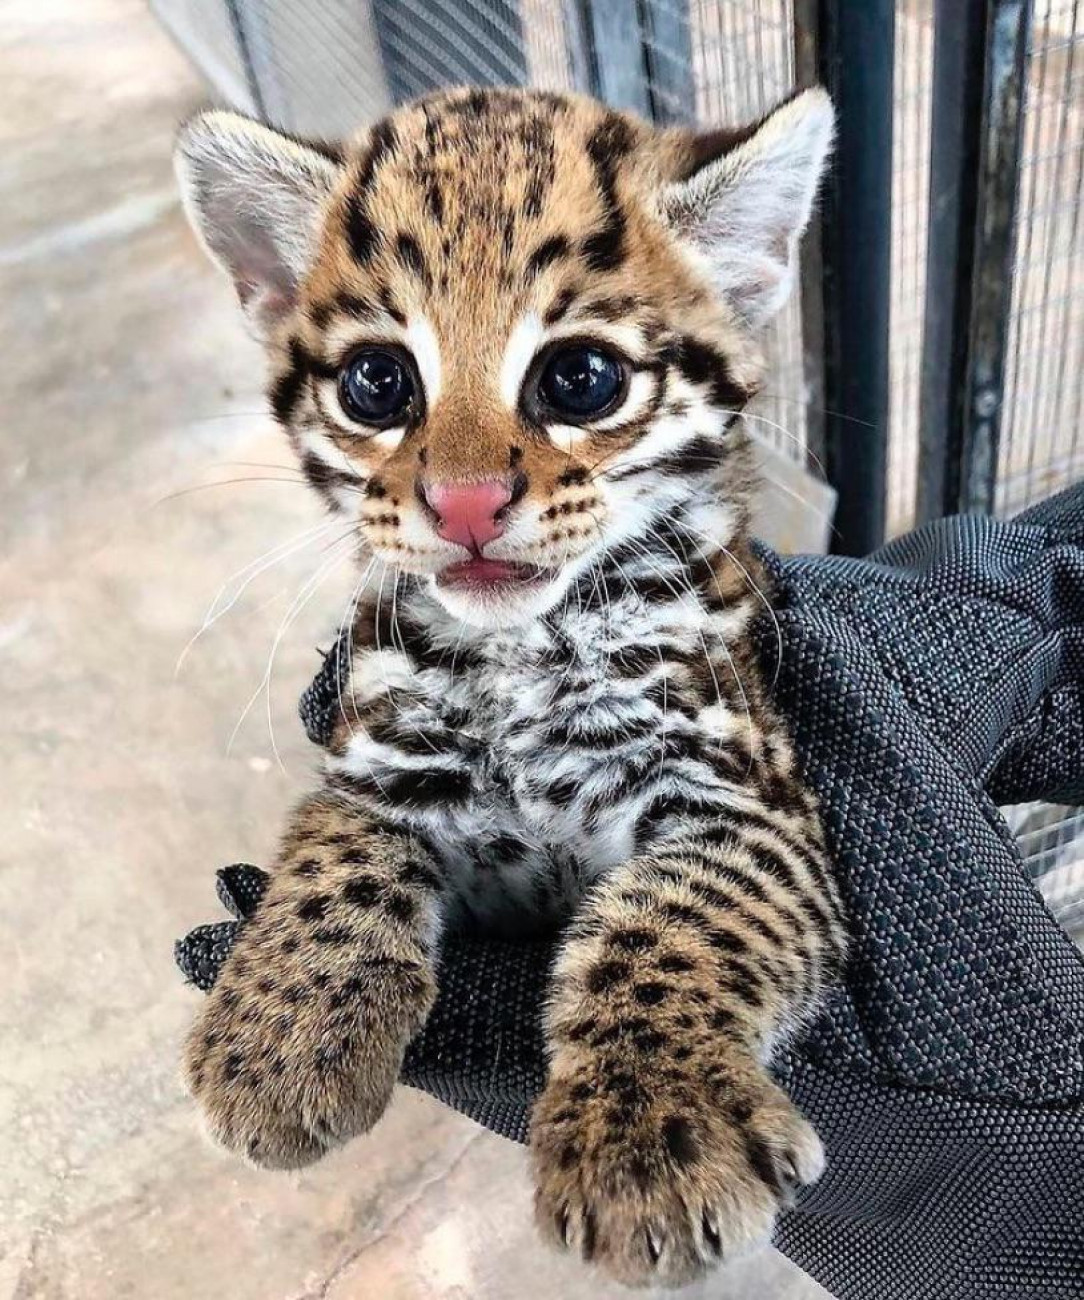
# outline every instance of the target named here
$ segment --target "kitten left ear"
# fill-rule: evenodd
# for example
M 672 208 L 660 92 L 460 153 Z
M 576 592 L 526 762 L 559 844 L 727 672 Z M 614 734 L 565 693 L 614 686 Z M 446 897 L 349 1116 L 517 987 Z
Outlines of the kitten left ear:
M 231 112 L 212 111 L 199 114 L 182 128 L 175 147 L 175 165 L 188 217 L 213 260 L 230 275 L 245 313 L 258 337 L 266 339 L 294 308 L 301 280 L 311 264 L 326 203 L 341 172 L 332 155 Z
M 675 234 L 702 257 L 718 290 L 752 325 L 762 324 L 782 306 L 791 288 L 798 241 L 809 219 L 823 168 L 831 147 L 835 116 L 828 94 L 820 88 L 808 90 L 785 102 L 749 131 L 715 133 L 693 137 L 689 145 L 693 170 L 679 181 L 664 185 L 659 199 L 662 218 Z

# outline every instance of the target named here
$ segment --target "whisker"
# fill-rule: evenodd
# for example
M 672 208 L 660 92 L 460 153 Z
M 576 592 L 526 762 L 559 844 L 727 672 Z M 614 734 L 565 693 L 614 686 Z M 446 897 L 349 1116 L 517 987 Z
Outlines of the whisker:
M 880 426 L 875 422 L 852 416 L 831 408 L 811 404 L 801 399 L 762 389 L 758 396 L 768 400 L 796 405 L 827 415 L 853 423 L 865 426 L 871 429 L 876 429 Z
M 735 565 L 743 576 L 747 585 L 759 599 L 772 621 L 776 635 L 777 647 L 776 665 L 772 683 L 773 691 L 777 683 L 783 655 L 782 634 L 778 618 L 770 601 L 744 565 L 720 540 L 697 528 L 684 519 L 678 520 L 670 520 L 670 524 L 691 537 L 696 534 L 723 553 L 731 563 Z M 713 569 L 713 579 L 721 599 L 722 592 Z M 701 558 L 711 559 L 700 550 Z
M 360 576 L 347 599 L 338 627 L 333 652 L 336 656 L 335 675 L 337 699 L 340 715 L 346 720 L 351 736 L 355 734 L 346 713 L 343 696 L 340 649 L 346 627 L 350 627 L 350 642 L 347 652 L 348 661 L 352 663 L 353 639 L 358 607 L 366 583 L 377 561 L 375 555 Z M 361 721 L 356 698 L 351 690 L 351 705 L 355 720 L 360 727 Z
M 331 568 L 315 585 L 291 619 L 282 626 L 273 644 L 266 671 L 264 685 L 267 727 L 274 757 L 281 771 L 286 772 L 285 766 L 282 761 L 275 737 L 271 693 L 271 686 L 274 662 L 279 644 L 285 632 L 303 608 L 323 583 L 339 566 L 347 556 L 340 555 L 335 556 L 333 551 L 330 560 L 326 562 L 331 564 Z
M 327 521 L 294 536 L 285 543 L 279 544 L 247 564 L 228 578 L 218 590 L 207 611 L 200 626 L 184 646 L 175 665 L 174 678 L 178 676 L 189 653 L 201 637 L 216 623 L 233 609 L 251 583 L 269 569 L 317 541 L 324 534 L 330 531 L 336 521 Z M 218 610 L 218 606 L 231 583 L 242 577 L 243 581 L 224 608 Z
M 815 464 L 825 482 L 829 479 L 827 471 L 821 459 L 798 436 L 781 424 L 757 413 L 746 411 L 742 411 L 740 418 L 744 421 L 748 420 L 766 425 L 787 438 L 794 443 L 803 457 L 807 458 Z
M 327 558 L 305 582 L 286 612 L 275 636 L 264 675 L 247 702 L 231 733 L 226 750 L 227 756 L 231 754 L 234 743 L 242 725 L 262 691 L 266 688 L 269 693 L 275 655 L 284 635 L 305 606 L 330 575 L 348 558 L 348 553 L 344 552 Z M 275 754 L 281 768 L 286 770 L 275 747 Z M 272 732 L 272 744 L 274 748 L 274 738 Z
M 299 479 L 304 477 L 297 463 L 283 464 L 271 462 L 262 462 L 243 460 L 227 461 L 216 462 L 206 467 L 210 470 L 215 470 L 231 468 L 252 468 L 282 471 L 296 475 Z
M 792 498 L 800 505 L 807 510 L 828 527 L 830 533 L 837 537 L 841 536 L 839 530 L 832 521 L 833 515 L 829 512 L 819 510 L 815 505 L 793 489 L 760 470 L 763 481 Z
M 750 765 L 752 761 L 755 734 L 753 726 L 751 710 L 747 693 L 724 637 L 720 634 L 716 634 L 716 639 L 725 656 L 741 696 L 748 729 L 750 750 Z M 717 703 L 725 711 L 725 706 L 709 648 L 701 627 L 698 622 L 697 632 L 705 653 L 705 657 L 715 688 Z M 684 576 L 685 563 L 656 530 L 652 529 L 651 534 L 677 560 L 680 574 Z M 695 591 L 687 581 L 687 594 L 699 605 Z M 674 590 L 661 570 L 657 570 L 665 584 Z M 644 558 L 653 563 L 645 547 Z
M 393 645 L 398 636 L 400 651 L 407 662 L 411 662 L 401 631 L 398 625 L 397 600 L 399 579 L 402 575 L 397 571 L 393 575 L 393 583 L 391 617 L 391 626 Z M 408 723 L 417 736 L 424 742 L 431 752 L 439 754 L 439 749 L 421 730 L 415 723 Z
M 253 483 L 278 483 L 301 487 L 309 487 L 302 478 L 263 476 L 245 476 L 197 485 L 171 492 L 151 502 L 148 508 L 154 508 L 171 501 L 196 493 L 220 487 Z
M 448 688 L 450 692 L 454 684 L 457 659 L 467 627 L 466 621 L 462 617 L 459 621 L 459 630 L 454 644 L 452 650 L 452 655 L 449 670 L 449 679 Z

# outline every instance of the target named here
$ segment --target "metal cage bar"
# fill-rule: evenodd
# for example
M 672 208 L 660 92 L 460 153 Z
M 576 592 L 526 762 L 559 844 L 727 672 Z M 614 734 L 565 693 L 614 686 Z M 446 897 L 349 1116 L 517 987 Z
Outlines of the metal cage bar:
M 833 550 L 860 556 L 879 546 L 885 536 L 889 392 L 889 350 L 895 5 L 892 0 L 865 0 L 858 6 L 843 0 L 821 0 L 816 16 L 815 46 L 821 78 L 836 103 L 838 127 L 834 163 L 825 186 L 821 250 L 823 262 L 824 402 L 824 452 L 828 479 L 838 494 Z
M 1031 0 L 975 0 L 971 5 L 942 0 L 937 9 L 927 273 L 938 291 L 927 295 L 925 325 L 917 513 L 920 521 L 956 512 L 993 512 L 1005 376 L 1006 344 L 1012 287 L 1015 219 L 1023 120 L 1022 105 Z
M 586 35 L 589 87 L 597 96 L 614 107 L 627 110 L 661 123 L 692 120 L 695 112 L 694 87 L 689 71 L 692 60 L 689 16 L 685 0 L 576 0 L 579 12 L 578 25 Z

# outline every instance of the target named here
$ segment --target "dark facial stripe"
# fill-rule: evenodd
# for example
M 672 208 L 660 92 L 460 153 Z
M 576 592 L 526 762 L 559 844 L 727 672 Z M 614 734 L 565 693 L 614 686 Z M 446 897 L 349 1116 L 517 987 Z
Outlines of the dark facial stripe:
M 396 256 L 401 265 L 410 273 L 418 278 L 428 288 L 431 284 L 431 279 L 424 255 L 418 241 L 411 235 L 401 232 L 396 239 Z
M 566 257 L 570 254 L 570 245 L 568 239 L 562 235 L 557 235 L 546 240 L 533 252 L 527 263 L 525 270 L 525 278 L 530 281 L 537 277 L 544 269 L 560 259 Z
M 587 153 L 594 167 L 603 210 L 603 225 L 583 240 L 581 250 L 590 268 L 598 272 L 605 272 L 617 269 L 623 263 L 626 219 L 618 201 L 616 187 L 617 168 L 621 159 L 632 150 L 632 138 L 628 125 L 619 117 L 613 116 L 596 129 L 587 142 Z
M 584 314 L 609 322 L 626 321 L 629 316 L 637 312 L 643 305 L 640 299 L 630 295 L 623 295 L 611 298 L 594 299 L 582 306 Z
M 624 229 L 625 223 L 623 215 L 615 211 L 603 227 L 584 239 L 581 248 L 588 265 L 592 270 L 602 273 L 614 270 L 620 267 L 623 261 Z
M 575 300 L 576 294 L 575 290 L 570 287 L 565 287 L 543 315 L 543 322 L 550 327 L 565 316 Z
M 359 170 L 357 179 L 347 201 L 345 217 L 345 232 L 350 249 L 356 261 L 365 266 L 372 260 L 379 243 L 379 235 L 368 214 L 367 193 L 380 166 L 394 151 L 397 141 L 394 127 L 386 120 L 374 125 L 368 150 Z
M 610 481 L 619 481 L 640 474 L 648 473 L 665 476 L 688 477 L 717 469 L 726 453 L 724 445 L 719 441 L 704 434 L 693 439 L 683 447 L 664 453 L 645 462 L 632 465 L 607 475 Z
M 725 356 L 713 346 L 686 334 L 678 340 L 673 356 L 673 362 L 689 383 L 707 387 L 712 401 L 718 407 L 741 410 L 753 395 L 732 379 Z
M 533 164 L 528 180 L 523 202 L 523 214 L 529 218 L 537 218 L 542 212 L 546 197 L 552 185 L 555 173 L 554 144 L 552 122 L 552 114 L 533 113 L 526 119 L 521 132 L 524 151 Z
M 289 347 L 290 364 L 288 369 L 276 379 L 270 391 L 270 403 L 275 416 L 283 425 L 288 424 L 300 399 L 308 375 L 307 354 L 297 338 L 291 340 Z
M 389 286 L 383 286 L 379 292 L 380 307 L 398 324 L 405 327 L 407 318 L 405 314 L 396 302 Z
M 311 376 L 334 379 L 338 373 L 337 368 L 326 363 L 309 353 L 300 340 L 294 336 L 289 342 L 289 367 L 273 384 L 270 391 L 270 402 L 276 418 L 285 425 L 292 418 L 303 391 L 306 380 Z
M 371 300 L 345 292 L 338 292 L 332 300 L 314 304 L 309 310 L 309 318 L 318 329 L 325 328 L 334 315 L 346 315 L 358 320 L 371 319 L 377 312 L 377 307 Z
M 346 211 L 345 232 L 348 244 L 354 258 L 360 265 L 367 265 L 375 255 L 378 242 L 378 233 L 369 218 L 365 201 L 361 196 L 353 192 L 348 198 Z
M 380 165 L 393 154 L 398 143 L 395 129 L 389 120 L 385 119 L 377 123 L 372 130 L 368 151 L 359 171 L 355 192 L 362 193 L 368 189 Z
M 360 476 L 356 476 L 329 464 L 310 451 L 306 451 L 301 458 L 301 469 L 309 483 L 329 505 L 335 505 L 334 489 L 339 488 L 350 488 L 358 491 L 363 485 L 365 480 Z
M 717 458 L 713 458 L 710 467 L 700 451 L 692 449 L 702 440 L 696 439 L 685 448 L 663 453 L 643 461 L 637 461 L 625 467 L 606 473 L 605 477 L 612 482 L 618 482 L 644 474 L 687 477 L 693 473 L 703 473 L 708 468 L 717 464 Z

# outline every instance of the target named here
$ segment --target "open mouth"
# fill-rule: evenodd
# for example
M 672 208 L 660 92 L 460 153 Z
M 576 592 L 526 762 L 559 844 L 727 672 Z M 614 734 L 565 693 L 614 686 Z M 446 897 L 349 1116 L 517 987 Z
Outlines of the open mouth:
M 438 575 L 437 581 L 439 585 L 460 590 L 495 591 L 537 583 L 545 577 L 545 570 L 533 565 L 476 557 L 469 560 L 449 566 Z

